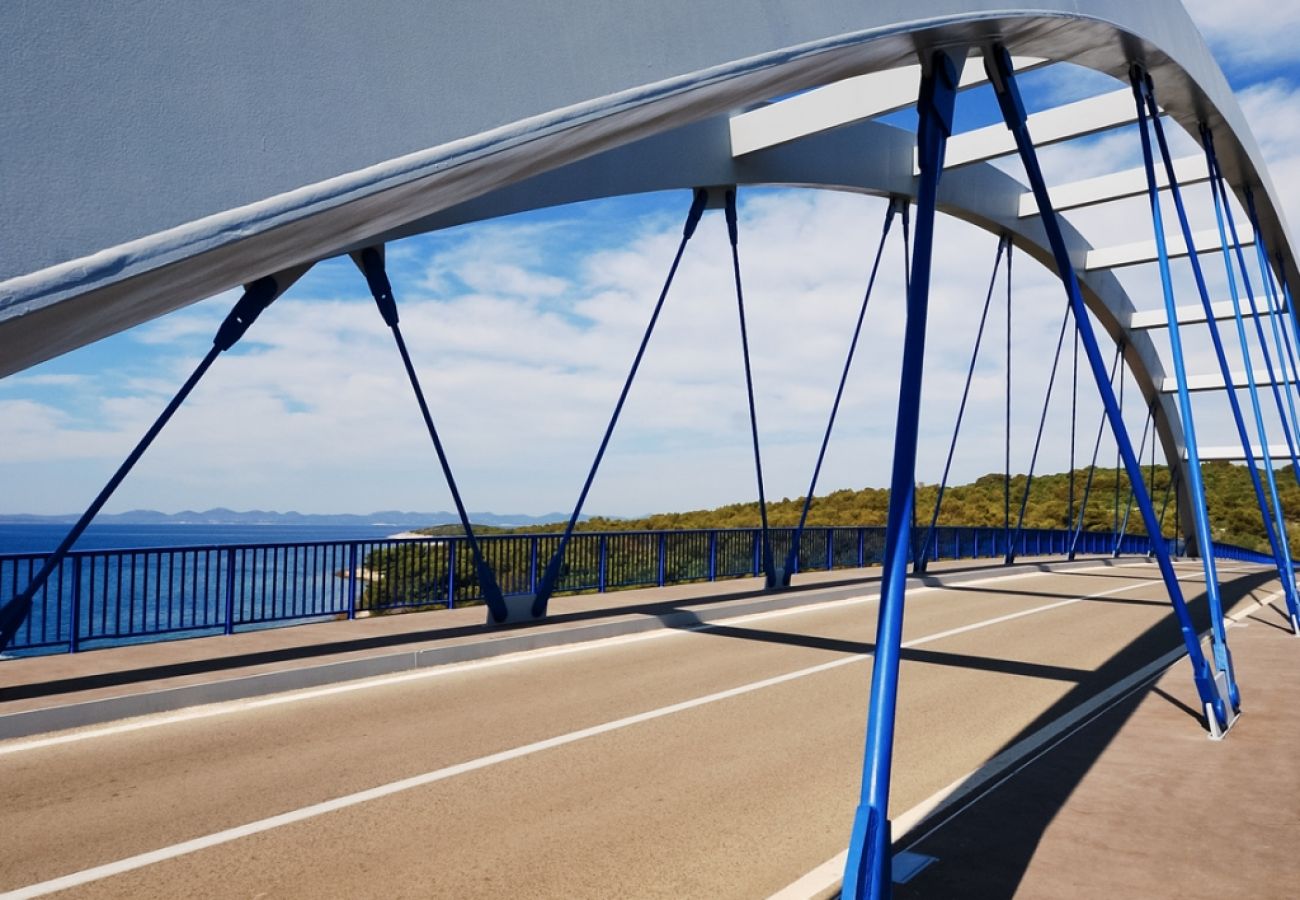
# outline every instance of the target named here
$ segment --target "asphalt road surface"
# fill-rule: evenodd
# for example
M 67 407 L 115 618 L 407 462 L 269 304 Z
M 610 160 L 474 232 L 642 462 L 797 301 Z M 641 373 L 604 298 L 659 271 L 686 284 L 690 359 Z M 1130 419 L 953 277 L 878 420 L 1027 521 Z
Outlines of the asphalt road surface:
M 844 849 L 857 796 L 877 601 L 864 598 L 736 619 L 706 630 L 657 632 L 164 715 L 0 745 L 0 891 L 35 897 L 63 887 L 74 897 L 766 897 Z M 891 815 L 896 817 L 1181 643 L 1155 566 L 1137 562 L 1121 567 L 990 577 L 957 587 L 909 589 Z M 1226 598 L 1262 597 L 1277 588 L 1258 569 L 1221 570 Z M 1199 565 L 1179 564 L 1186 591 L 1204 624 Z

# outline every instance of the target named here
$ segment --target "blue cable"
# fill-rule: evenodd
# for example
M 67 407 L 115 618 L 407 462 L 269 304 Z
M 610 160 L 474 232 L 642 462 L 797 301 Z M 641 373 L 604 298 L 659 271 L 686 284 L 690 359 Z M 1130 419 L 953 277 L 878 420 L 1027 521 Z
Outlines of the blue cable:
M 0 653 L 6 648 L 30 613 L 35 595 L 61 565 L 72 547 L 222 352 L 234 346 L 260 314 L 279 296 L 280 290 L 274 278 L 269 276 L 251 283 L 218 329 L 212 346 L 176 394 L 46 561 L 28 586 L 0 609 Z M 73 621 L 72 626 L 75 630 L 79 623 Z
M 1131 483 L 1128 494 L 1118 535 L 1117 545 L 1122 543 L 1126 535 L 1131 513 L 1133 497 L 1133 491 Z M 1138 455 L 1139 459 L 1145 450 L 1148 436 L 1154 417 L 1154 405 L 1149 410 L 1139 445 Z M 1154 489 L 1154 458 L 1155 442 L 1152 441 L 1152 461 L 1148 480 Z M 1118 546 L 1115 555 L 1118 556 Z
M 1264 298 L 1282 377 L 1284 391 L 1290 415 L 1291 434 L 1300 440 L 1300 418 L 1297 414 L 1294 399 L 1295 383 L 1290 374 L 1274 309 L 1277 305 L 1276 287 L 1259 223 L 1252 190 L 1247 189 L 1246 194 L 1248 213 L 1255 239 L 1258 264 L 1261 272 L 1261 279 L 1264 289 Z M 1288 341 L 1286 353 L 1290 352 Z
M 1199 291 L 1207 308 L 1209 300 L 1194 239 L 1178 182 L 1174 174 L 1151 78 L 1136 65 L 1131 74 L 1137 113 L 1164 301 L 1168 322 L 1168 333 L 1178 389 L 1179 405 L 1185 437 L 1188 477 L 1195 531 L 1205 577 L 1207 602 L 1210 612 L 1213 655 L 1217 669 L 1226 677 L 1229 701 L 1235 710 L 1240 708 L 1240 698 L 1227 641 L 1223 607 L 1200 463 L 1198 440 L 1188 387 L 1179 326 L 1151 140 L 1151 129 L 1155 132 L 1169 175 L 1169 189 L 1174 200 L 1182 233 Z
M 1281 273 L 1281 285 L 1289 320 L 1296 340 L 1297 349 L 1300 349 L 1300 319 L 1297 319 L 1292 296 L 1286 276 L 1283 258 L 1279 254 L 1277 258 L 1279 269 Z M 1297 385 L 1297 390 L 1300 390 L 1300 385 Z
M 708 191 L 696 188 L 680 242 L 666 278 L 602 439 L 573 511 L 559 542 L 538 584 L 531 610 L 533 617 L 538 618 L 545 615 L 548 602 L 560 575 L 564 554 L 617 422 L 680 264 L 687 244 L 695 232 L 707 202 Z
M 1004 235 L 999 240 L 985 302 L 981 316 L 949 448 L 930 523 L 917 559 L 918 566 L 923 568 L 927 562 L 941 507 L 960 429 L 966 408 L 975 369 L 1003 255 L 1009 244 L 1009 238 Z
M 1282 581 L 1293 630 L 1300 634 L 1300 599 L 1297 595 L 1295 577 L 1269 443 L 1268 434 L 1259 397 L 1249 346 L 1249 342 L 1242 316 L 1236 273 L 1229 244 L 1224 215 L 1226 196 L 1213 144 L 1213 135 L 1203 124 L 1201 130 L 1222 252 L 1251 402 L 1272 506 L 1272 516 L 1259 481 L 1258 468 L 1247 430 L 1234 391 L 1228 391 L 1244 453 L 1274 559 Z M 1223 350 L 1217 324 L 1208 305 L 1208 291 L 1203 300 L 1226 385 L 1231 381 L 1227 360 Z
M 1280 331 L 1281 336 L 1290 365 L 1290 370 L 1292 378 L 1290 385 L 1292 391 L 1300 390 L 1300 369 L 1292 346 L 1291 337 L 1286 323 L 1277 327 Z M 1268 271 L 1273 303 L 1270 313 L 1271 317 L 1282 318 L 1287 315 L 1284 305 L 1282 295 L 1274 278 L 1270 267 Z
M 728 189 L 725 193 L 724 208 L 733 265 L 733 271 L 739 317 L 740 332 L 758 490 L 761 522 L 761 558 L 767 587 L 773 587 L 777 581 L 773 563 L 760 448 L 760 444 L 744 305 L 740 264 L 738 254 L 738 226 L 735 189 Z
M 1074 516 L 1075 494 L 1076 439 L 1077 421 L 1078 381 L 1078 365 L 1079 333 L 1077 327 L 1074 332 L 1073 349 L 1073 367 L 1071 407 L 1068 505 L 1066 523 L 1067 529 L 1073 521 Z
M 1097 461 L 1106 423 L 1106 414 L 1104 409 L 1100 418 L 1088 475 L 1086 480 L 1082 497 L 1078 509 L 1077 521 L 1074 527 L 1069 547 L 1068 558 L 1073 561 L 1077 552 L 1077 546 L 1083 530 L 1085 515 L 1097 467 Z M 1110 384 L 1114 383 L 1119 363 L 1122 353 L 1122 344 L 1116 346 L 1115 356 L 1110 371 L 1109 378 Z
M 432 418 L 431 413 L 400 328 L 397 306 L 381 253 L 375 248 L 365 248 L 359 255 L 361 268 L 382 317 L 390 329 L 426 426 L 459 517 L 473 561 L 480 590 L 494 622 L 500 624 L 508 618 L 508 610 L 493 569 L 487 562 L 473 529 L 452 472 L 448 458 Z M 448 605 L 454 604 L 455 597 L 448 595 Z M 454 543 L 450 552 L 455 554 Z
M 995 44 L 984 51 L 985 66 L 1005 121 L 1012 134 L 1040 214 L 1040 220 L 1051 248 L 1053 259 L 1075 313 L 1075 319 L 1092 374 L 1125 465 L 1135 485 L 1135 499 L 1142 513 L 1148 532 L 1157 531 L 1158 522 L 1124 423 L 1105 375 L 1104 363 L 1069 249 L 1051 199 L 1027 122 L 1028 116 L 1016 83 L 1011 57 L 1005 46 Z M 1157 542 L 1156 560 L 1191 664 L 1198 696 L 1217 722 L 1226 726 L 1229 720 L 1226 706 L 1216 693 L 1211 670 L 1202 651 L 1197 629 L 1189 611 L 1183 590 L 1167 550 Z
M 1005 399 L 1004 472 L 1004 513 L 1003 544 L 1004 556 L 1011 554 L 1010 508 L 1011 500 L 1011 440 L 1012 418 L 1012 304 L 1011 281 L 1011 262 L 1009 253 L 1008 258 L 1006 303 L 1005 336 Z
M 1067 302 L 1058 338 L 1053 363 L 1050 373 L 1044 402 L 1026 481 L 1025 488 L 1020 505 L 1014 538 L 1008 543 L 1005 558 L 1006 565 L 1015 561 L 1015 548 L 1023 532 L 1023 525 L 1040 447 L 1052 396 L 1064 341 L 1072 310 L 1072 304 Z
M 781 576 L 782 583 L 788 585 L 791 575 L 796 571 L 801 540 L 821 469 L 831 436 L 856 350 L 868 305 L 871 297 L 887 240 L 897 208 L 906 202 L 889 200 L 875 258 L 853 332 L 846 358 L 812 476 Z
M 1266 372 L 1271 383 L 1272 392 L 1291 460 L 1296 483 L 1300 486 L 1300 462 L 1282 399 L 1263 328 L 1245 256 L 1236 226 L 1235 217 L 1228 199 L 1223 177 L 1215 156 L 1213 160 L 1214 170 L 1217 174 L 1218 189 L 1216 195 L 1228 228 L 1237 263 L 1255 327 L 1257 339 L 1265 362 Z M 1247 367 L 1251 367 L 1249 349 L 1243 344 L 1244 361 Z M 1261 449 L 1265 454 L 1270 452 L 1267 446 Z
M 1121 461 L 1121 452 L 1117 445 L 1116 452 L 1115 472 L 1112 509 L 1112 556 L 1118 556 L 1119 506 Z M 1121 417 L 1123 416 L 1125 386 L 1124 373 L 1121 369 L 1118 385 L 1118 407 Z

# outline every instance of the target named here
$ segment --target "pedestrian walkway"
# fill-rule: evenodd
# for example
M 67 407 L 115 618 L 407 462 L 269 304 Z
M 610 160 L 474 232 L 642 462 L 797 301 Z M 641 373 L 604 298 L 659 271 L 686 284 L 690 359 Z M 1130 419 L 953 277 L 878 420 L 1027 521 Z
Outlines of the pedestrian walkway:
M 1300 642 L 1290 633 L 1280 602 L 1244 614 L 1228 632 L 1243 693 L 1243 715 L 1222 742 L 1206 739 L 1186 657 L 992 785 L 924 822 L 896 843 L 897 900 L 958 897 L 1289 898 L 1300 892 L 1300 862 L 1291 839 L 1300 825 L 1300 768 L 1294 757 L 1300 742 Z

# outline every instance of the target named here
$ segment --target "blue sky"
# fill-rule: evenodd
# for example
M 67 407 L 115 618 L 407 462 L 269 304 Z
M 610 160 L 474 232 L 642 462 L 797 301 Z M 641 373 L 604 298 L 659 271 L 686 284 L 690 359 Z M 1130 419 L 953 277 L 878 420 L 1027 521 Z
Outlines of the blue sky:
M 666 269 L 690 197 L 676 193 L 609 200 L 543 211 L 414 238 L 389 247 L 389 264 L 409 342 L 470 509 L 534 514 L 566 509 L 574 499 Z M 324 512 L 449 508 L 450 503 L 393 347 L 350 261 L 322 262 L 268 311 L 234 352 L 223 358 L 107 508 L 177 510 L 219 506 Z M 769 497 L 798 496 L 807 484 L 885 209 L 877 198 L 757 188 L 741 195 L 742 252 Z M 735 309 L 723 222 L 711 212 L 693 243 L 587 509 L 625 516 L 752 499 L 755 495 Z M 234 296 L 224 295 L 0 381 L 0 415 L 5 419 L 3 512 L 64 513 L 84 507 L 205 350 Z M 1300 10 L 1249 0 L 1228 5 L 1196 0 L 1191 6 L 1251 119 L 1292 223 L 1300 216 L 1300 63 L 1292 53 L 1300 36 Z M 902 247 L 891 243 L 819 490 L 887 483 L 902 323 Z M 944 251 L 934 285 L 920 478 L 938 480 L 997 239 L 956 221 L 943 221 L 938 236 Z M 1021 259 L 1013 283 L 1016 391 L 1013 468 L 1026 469 L 1062 306 L 1060 287 L 1041 267 Z M 1000 468 L 1002 360 L 988 351 L 980 361 L 954 479 L 965 480 Z M 1125 128 L 1046 152 L 1049 181 L 1068 181 L 1137 164 L 1137 133 Z M 1059 67 L 1025 76 L 1030 107 L 1121 88 L 1105 76 Z M 1088 236 L 1149 239 L 1151 223 L 1140 202 L 1076 217 Z M 1068 396 L 1055 398 L 1039 471 L 1060 471 L 1068 462 Z M 1226 407 L 1198 396 L 1197 416 L 1203 444 L 1227 444 Z M 987 91 L 963 94 L 957 127 L 964 130 L 998 120 Z M 1139 307 L 1158 303 L 1152 270 L 1144 266 L 1123 276 Z M 1086 390 L 1080 402 L 1080 433 L 1094 430 L 1098 404 Z M 1197 370 L 1210 371 L 1207 341 L 1188 343 Z M 1195 214 L 1204 225 L 1209 195 L 1189 193 Z M 1140 435 L 1143 411 L 1129 408 L 1130 430 Z M 1000 336 L 1000 307 L 989 325 Z

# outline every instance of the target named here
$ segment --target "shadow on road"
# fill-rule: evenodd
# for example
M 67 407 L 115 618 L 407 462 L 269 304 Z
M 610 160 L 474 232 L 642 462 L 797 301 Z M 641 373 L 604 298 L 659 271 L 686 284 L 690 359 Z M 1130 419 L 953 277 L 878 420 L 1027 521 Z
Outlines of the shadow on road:
M 974 792 L 971 797 L 937 813 L 896 844 L 895 851 L 907 849 L 939 859 L 911 882 L 895 887 L 896 900 L 957 897 L 1006 898 L 1015 896 L 1046 830 L 1088 772 L 1151 690 L 1183 711 L 1199 724 L 1188 722 L 1186 728 L 1204 727 L 1201 713 L 1151 683 L 1115 705 L 985 795 Z M 1002 746 L 1004 750 L 1070 712 L 1098 692 L 1128 676 L 1182 642 L 1172 613 L 1137 637 Z M 1225 574 L 1222 592 L 1227 609 L 1276 577 L 1267 573 Z M 1209 628 L 1208 606 L 1203 592 L 1187 597 L 1198 632 Z M 1248 684 L 1242 704 L 1249 705 Z
M 1047 827 L 1147 694 L 1152 691 L 1196 721 L 1187 728 L 1204 728 L 1202 713 L 1153 685 L 1155 680 L 1118 703 L 986 794 L 972 782 L 969 796 L 934 814 L 894 845 L 895 853 L 905 849 L 939 858 L 907 884 L 894 886 L 897 900 L 929 898 L 1007 898 L 1015 895 Z M 1002 745 L 1000 753 L 1063 717 L 1082 704 L 1183 643 L 1172 610 L 1096 669 L 1086 670 L 913 648 L 901 650 L 903 660 L 1073 683 L 1068 692 Z M 870 654 L 875 644 L 741 626 L 714 625 L 701 633 L 719 637 L 777 643 L 841 653 Z M 1225 571 L 1221 577 L 1223 603 L 1227 610 L 1277 578 L 1271 573 Z M 1210 627 L 1205 591 L 1192 595 L 1197 582 L 1189 578 L 1182 583 L 1198 633 Z M 1085 599 L 1083 603 L 1136 603 L 1168 606 L 1168 602 L 1102 597 Z M 997 593 L 1052 598 L 1063 596 L 1052 592 L 1011 591 L 997 588 Z M 1071 573 L 1101 578 L 1135 577 L 1108 573 Z M 945 590 L 981 592 L 979 587 L 951 586 Z M 1264 607 L 1249 620 L 1276 613 L 1272 607 Z M 907 759 L 895 757 L 895 766 L 907 766 Z M 863 613 L 874 619 L 875 607 Z

